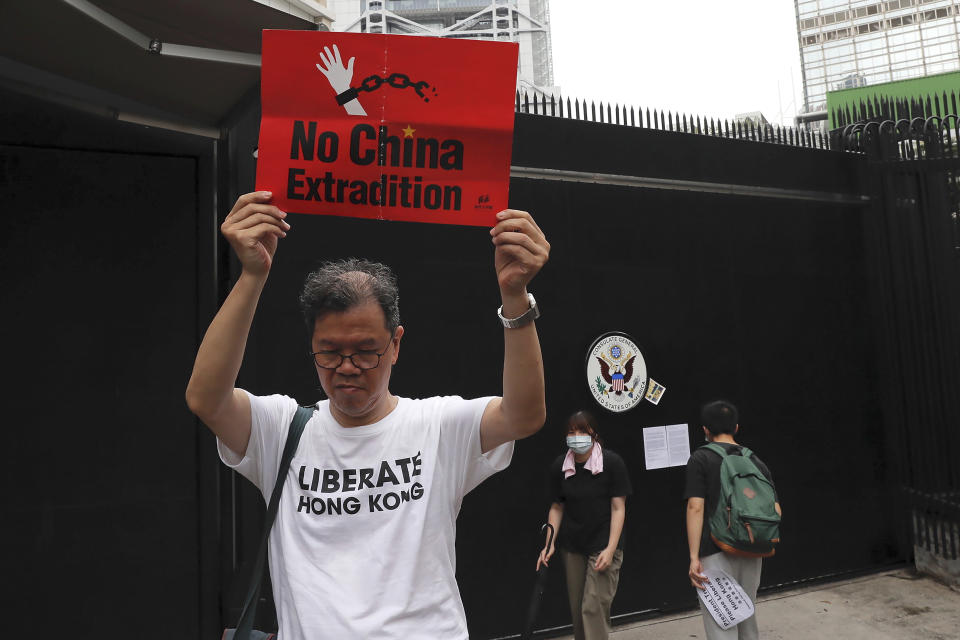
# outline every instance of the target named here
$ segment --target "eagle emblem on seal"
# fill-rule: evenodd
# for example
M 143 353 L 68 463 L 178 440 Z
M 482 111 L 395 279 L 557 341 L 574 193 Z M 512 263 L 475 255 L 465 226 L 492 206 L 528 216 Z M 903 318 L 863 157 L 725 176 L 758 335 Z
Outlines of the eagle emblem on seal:
M 619 396 L 626 390 L 626 386 L 633 376 L 633 365 L 636 355 L 632 353 L 625 353 L 619 344 L 614 344 L 605 352 L 596 357 L 599 363 L 602 377 L 610 386 L 610 391 Z

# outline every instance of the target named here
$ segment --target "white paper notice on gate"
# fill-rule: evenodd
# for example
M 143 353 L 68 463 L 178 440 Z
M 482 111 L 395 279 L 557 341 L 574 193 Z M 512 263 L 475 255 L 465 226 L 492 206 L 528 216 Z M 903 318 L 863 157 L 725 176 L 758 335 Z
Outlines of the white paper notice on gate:
M 706 569 L 702 572 L 707 578 L 704 590 L 697 589 L 698 595 L 713 618 L 722 629 L 727 630 L 754 615 L 755 608 L 753 603 L 738 583 L 724 571 L 717 569 Z
M 689 437 L 687 424 L 672 425 L 643 428 L 643 435 L 646 470 L 651 470 L 686 465 L 690 455 Z

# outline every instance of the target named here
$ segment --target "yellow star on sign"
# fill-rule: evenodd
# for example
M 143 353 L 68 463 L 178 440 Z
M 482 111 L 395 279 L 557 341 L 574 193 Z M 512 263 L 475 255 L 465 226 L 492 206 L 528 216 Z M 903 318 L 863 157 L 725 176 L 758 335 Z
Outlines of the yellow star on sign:
M 404 132 L 404 137 L 407 137 L 412 138 L 416 130 L 414 129 L 409 125 L 405 128 L 401 130 Z

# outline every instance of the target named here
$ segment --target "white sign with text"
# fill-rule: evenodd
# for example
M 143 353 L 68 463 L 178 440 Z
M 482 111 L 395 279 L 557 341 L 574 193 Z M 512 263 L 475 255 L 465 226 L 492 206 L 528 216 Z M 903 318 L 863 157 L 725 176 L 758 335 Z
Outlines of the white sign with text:
M 755 608 L 753 603 L 738 583 L 724 571 L 717 569 L 706 569 L 702 572 L 707 578 L 703 590 L 698 589 L 698 595 L 713 618 L 722 629 L 726 630 L 735 626 L 754 615 Z
M 647 470 L 686 465 L 690 455 L 690 448 L 687 424 L 672 425 L 643 428 L 643 436 L 645 456 L 645 466 Z

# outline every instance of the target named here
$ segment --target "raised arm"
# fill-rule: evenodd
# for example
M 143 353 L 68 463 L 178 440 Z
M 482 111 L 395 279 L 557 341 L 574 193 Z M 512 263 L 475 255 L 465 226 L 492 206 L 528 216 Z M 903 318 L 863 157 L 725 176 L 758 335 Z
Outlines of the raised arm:
M 245 453 L 251 431 L 251 416 L 249 398 L 241 391 L 234 388 L 242 361 L 247 339 L 259 298 L 267 279 L 279 238 L 284 237 L 291 226 L 284 220 L 286 214 L 268 203 L 273 195 L 268 192 L 256 192 L 241 196 L 221 226 L 222 232 L 236 253 L 242 265 L 241 275 L 210 325 L 200 345 L 186 393 L 186 400 L 189 407 L 217 436 L 230 449 L 241 456 Z
M 537 432 L 544 424 L 546 413 L 545 407 L 543 362 L 535 322 L 521 327 L 504 329 L 503 396 L 489 403 L 482 418 L 480 430 L 482 451 L 486 452 L 506 442 L 527 437 Z M 506 318 L 516 318 L 528 311 L 527 285 L 547 261 L 550 247 L 543 233 L 528 212 L 507 209 L 497 214 L 497 223 L 491 230 L 495 251 L 495 264 L 502 301 L 502 315 Z

